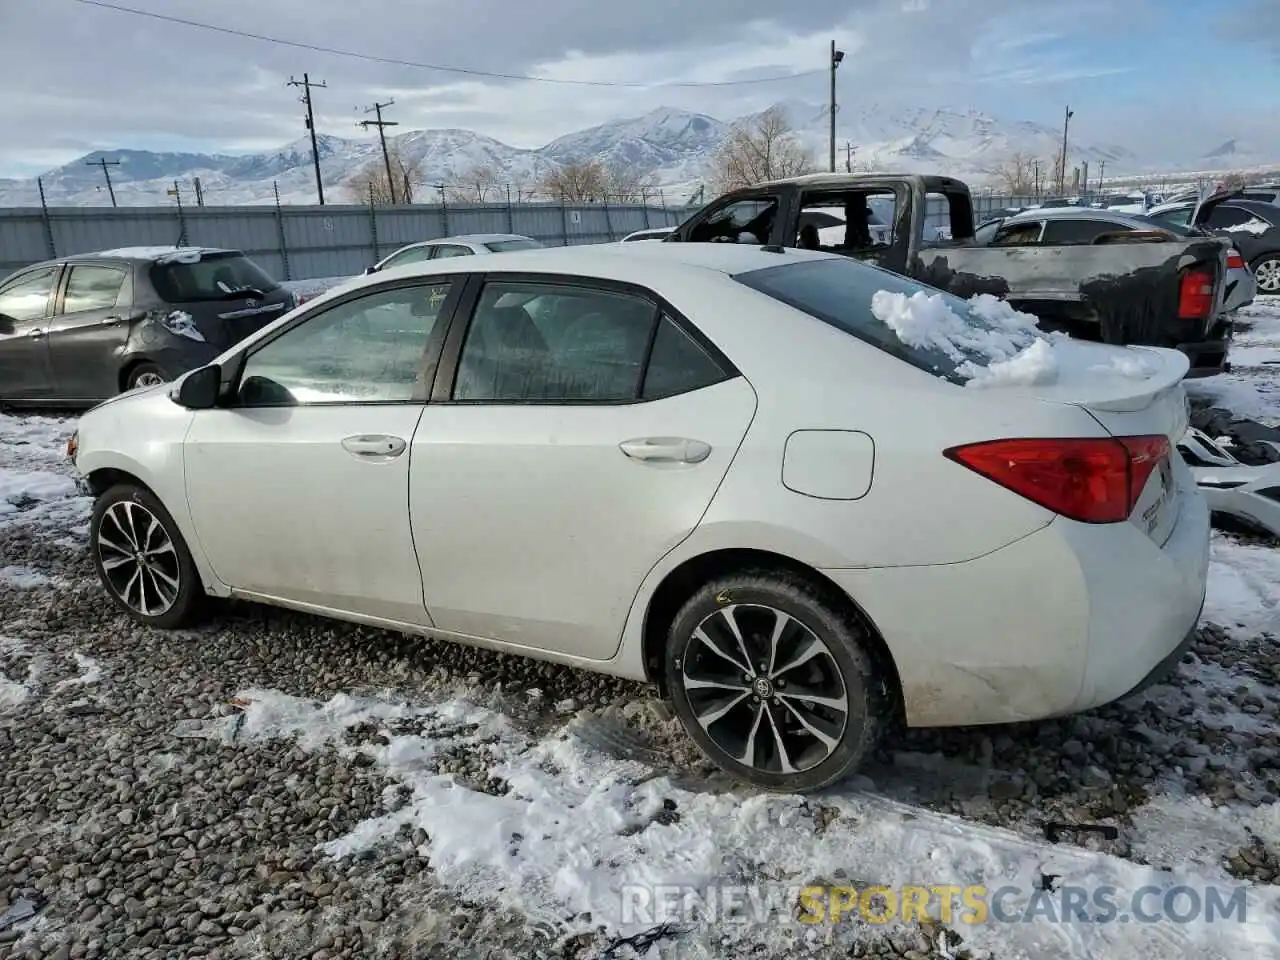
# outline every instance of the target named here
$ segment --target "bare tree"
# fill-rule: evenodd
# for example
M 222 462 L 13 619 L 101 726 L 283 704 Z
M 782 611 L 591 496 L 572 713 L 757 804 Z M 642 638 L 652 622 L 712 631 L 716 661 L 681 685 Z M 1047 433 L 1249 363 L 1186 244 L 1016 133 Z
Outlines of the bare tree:
M 1067 183 L 1065 165 L 1065 155 L 1060 145 L 1055 151 L 1052 161 L 1052 177 L 1053 189 L 1064 195 L 1067 188 Z M 1050 191 L 1045 190 L 1046 194 Z
M 606 172 L 602 164 L 593 160 L 582 163 L 570 163 L 552 169 L 545 173 L 539 185 L 539 189 L 551 197 L 569 202 L 581 203 L 597 199 L 605 193 Z
M 1002 191 L 1011 196 L 1029 196 L 1035 191 L 1035 170 L 1037 159 L 1020 151 L 1013 154 L 995 169 L 995 177 Z
M 782 110 L 774 106 L 748 123 L 735 128 L 717 150 L 712 159 L 712 177 L 718 190 L 725 191 L 753 185 L 763 181 L 801 175 L 814 171 L 815 165 L 812 155 L 794 135 Z
M 409 165 L 399 151 L 392 149 L 388 154 L 391 167 L 391 174 L 394 179 L 394 191 L 387 177 L 386 165 L 381 158 L 371 161 L 361 168 L 344 183 L 344 190 L 351 201 L 381 205 L 388 205 L 394 202 L 412 202 L 412 188 L 421 182 L 418 172 Z
M 617 163 L 606 168 L 602 185 L 604 200 L 622 203 L 637 203 L 658 189 L 657 179 L 651 174 L 644 173 L 636 168 Z
M 457 203 L 476 203 L 481 204 L 495 199 L 502 182 L 501 176 L 495 168 L 486 164 L 479 164 L 463 172 L 458 178 L 458 183 L 449 188 L 448 196 L 451 201 Z

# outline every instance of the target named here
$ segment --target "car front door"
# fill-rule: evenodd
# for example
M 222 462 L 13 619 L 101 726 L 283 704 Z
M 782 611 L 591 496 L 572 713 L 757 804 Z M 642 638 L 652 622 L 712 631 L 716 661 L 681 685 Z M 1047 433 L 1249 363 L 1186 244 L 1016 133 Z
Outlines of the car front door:
M 631 603 L 651 567 L 695 530 L 755 414 L 755 393 L 744 378 L 647 290 L 574 280 L 491 275 L 480 288 L 469 323 L 454 321 L 429 404 L 413 438 L 409 506 L 427 606 L 437 627 L 452 633 L 605 660 L 615 653 Z
M 122 355 L 129 337 L 132 305 L 132 283 L 127 282 L 129 275 L 124 265 L 76 263 L 64 267 L 64 279 L 49 326 L 48 341 L 55 388 L 60 398 L 93 401 L 109 398 L 119 392 Z
M 329 611 L 428 625 L 408 511 L 409 444 L 423 407 L 457 280 L 419 277 L 361 289 L 302 317 L 248 350 L 231 396 L 215 409 L 197 411 L 186 440 L 184 455 L 188 499 L 199 543 L 218 578 L 241 594 Z
M 9 279 L 0 289 L 0 399 L 53 399 L 53 377 L 49 354 L 47 333 L 54 291 L 59 271 L 58 266 L 46 266 L 27 271 Z

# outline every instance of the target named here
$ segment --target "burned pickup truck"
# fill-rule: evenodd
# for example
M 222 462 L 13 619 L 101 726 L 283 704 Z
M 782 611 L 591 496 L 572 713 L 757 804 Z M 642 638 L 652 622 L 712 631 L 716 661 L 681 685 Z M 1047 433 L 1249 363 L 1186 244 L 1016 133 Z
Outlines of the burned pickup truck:
M 940 176 L 821 174 L 763 183 L 719 197 L 676 228 L 666 242 L 745 242 L 843 253 L 964 297 L 988 292 L 1039 318 L 1041 327 L 1100 342 L 1174 347 L 1189 355 L 1192 376 L 1212 375 L 1224 369 L 1232 322 L 1223 309 L 1228 243 L 1212 237 L 1181 237 L 1152 223 L 1152 229 L 1103 231 L 1081 242 L 981 245 L 975 241 L 973 202 L 964 182 Z M 868 225 L 882 219 L 892 228 L 880 231 Z

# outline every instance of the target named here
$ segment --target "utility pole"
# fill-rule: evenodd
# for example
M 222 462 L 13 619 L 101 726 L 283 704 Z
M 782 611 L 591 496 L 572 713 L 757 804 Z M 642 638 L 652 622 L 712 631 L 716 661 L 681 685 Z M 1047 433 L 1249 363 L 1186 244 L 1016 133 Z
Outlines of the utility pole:
M 851 173 L 852 171 L 852 157 L 854 150 L 851 141 L 846 141 L 846 172 Z
M 1034 180 L 1035 198 L 1038 200 L 1040 196 L 1040 162 L 1038 159 L 1033 161 L 1034 165 Z
M 204 198 L 202 184 L 200 178 L 197 176 L 192 179 L 196 197 L 197 206 L 203 208 L 204 206 Z
M 109 166 L 115 166 L 120 165 L 119 161 L 107 161 L 104 157 L 96 161 L 86 161 L 86 165 L 99 166 L 102 170 L 111 202 L 112 207 L 116 207 L 117 204 L 109 172 Z
M 1088 160 L 1083 160 L 1081 167 L 1081 174 L 1082 194 L 1087 195 L 1089 191 Z
M 1069 122 L 1073 115 L 1073 111 L 1067 106 L 1065 110 L 1061 161 L 1058 173 L 1058 180 L 1059 196 L 1065 195 L 1065 173 L 1067 160 L 1068 134 Z
M 1100 168 L 1099 173 L 1098 190 L 1100 194 L 1103 192 L 1103 178 L 1105 173 L 1106 161 L 1102 159 L 1099 163 Z
M 396 202 L 396 194 L 395 181 L 392 173 L 385 133 L 386 127 L 399 125 L 394 121 L 385 121 L 382 117 L 382 110 L 394 104 L 393 98 L 385 103 L 376 102 L 372 107 L 366 108 L 365 113 L 375 112 L 377 120 L 368 120 L 358 121 L 357 125 L 363 127 L 366 131 L 371 125 L 378 128 L 390 196 L 390 200 L 393 206 Z
M 291 78 L 286 85 L 303 88 L 304 93 L 300 100 L 306 107 L 305 125 L 309 132 L 312 147 L 314 168 L 319 205 L 325 205 L 317 140 L 311 91 L 313 87 L 324 88 L 328 85 L 321 81 L 310 81 L 308 74 L 304 72 L 303 80 L 299 81 Z
M 836 170 L 836 115 L 837 111 L 836 78 L 836 71 L 844 57 L 844 52 L 836 49 L 836 42 L 832 39 L 830 49 L 830 98 L 829 109 L 830 113 L 829 162 L 829 169 L 833 174 Z

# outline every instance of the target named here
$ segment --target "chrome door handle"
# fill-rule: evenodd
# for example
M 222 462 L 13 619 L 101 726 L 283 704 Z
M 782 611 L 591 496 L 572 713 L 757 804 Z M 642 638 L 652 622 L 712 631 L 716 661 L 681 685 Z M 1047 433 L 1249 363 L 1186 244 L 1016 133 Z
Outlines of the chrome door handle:
M 341 441 L 343 448 L 353 455 L 361 459 L 376 461 L 386 461 L 394 459 L 402 454 L 408 446 L 403 438 L 386 435 L 355 435 L 345 438 Z
M 712 449 L 710 445 L 702 441 L 675 437 L 649 437 L 624 441 L 618 445 L 623 453 L 631 459 L 646 462 L 663 462 L 698 463 L 704 461 L 710 454 Z
M 28 336 L 35 339 L 41 338 L 45 336 L 45 331 L 40 328 L 35 328 L 29 332 Z

